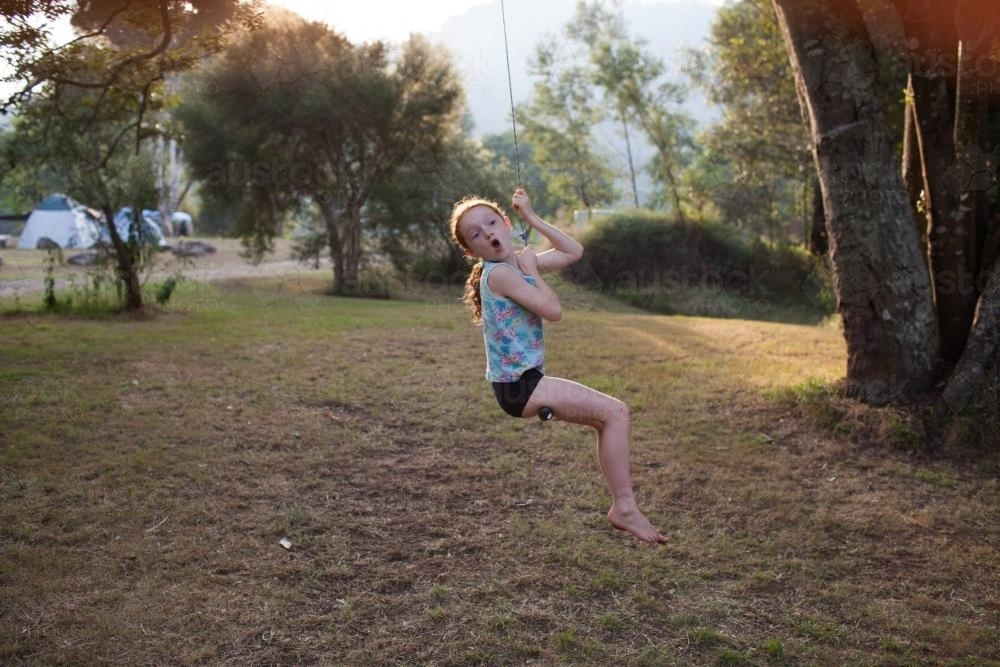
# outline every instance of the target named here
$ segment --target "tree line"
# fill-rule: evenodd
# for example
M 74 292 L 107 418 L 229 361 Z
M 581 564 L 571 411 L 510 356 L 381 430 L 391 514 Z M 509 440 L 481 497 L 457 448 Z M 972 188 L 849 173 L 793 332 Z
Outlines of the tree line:
M 343 295 L 355 292 L 369 237 L 400 266 L 431 256 L 456 265 L 441 224 L 449 203 L 469 190 L 503 198 L 514 184 L 515 160 L 511 132 L 473 140 L 458 76 L 448 51 L 415 37 L 402 44 L 352 44 L 334 29 L 279 9 L 218 0 L 194 4 L 163 0 L 146 0 L 121 9 L 114 3 L 91 3 L 84 12 L 68 1 L 51 4 L 52 15 L 71 18 L 78 37 L 62 48 L 48 48 L 34 6 L 3 10 L 11 25 L 0 33 L 0 46 L 16 66 L 7 78 L 30 82 L 4 103 L 5 112 L 16 111 L 15 130 L 0 139 L 7 168 L 0 183 L 7 192 L 21 193 L 20 208 L 28 207 L 44 190 L 61 189 L 104 210 L 154 208 L 164 139 L 179 143 L 205 219 L 216 219 L 225 231 L 244 237 L 251 256 L 260 257 L 292 223 L 311 228 L 334 266 L 334 289 Z M 644 170 L 657 189 L 644 206 L 669 210 L 679 219 L 733 202 L 727 181 L 711 182 L 693 134 L 693 121 L 680 111 L 683 87 L 668 79 L 666 65 L 628 31 L 620 3 L 580 2 L 557 47 L 541 43 L 531 58 L 532 98 L 514 112 L 522 132 L 518 164 L 541 212 L 601 208 L 623 199 L 638 207 L 636 173 Z M 142 307 L 137 275 L 143 257 L 123 239 L 114 243 L 129 308 Z M 602 122 L 617 125 L 628 147 L 628 171 L 617 168 L 593 132 Z M 746 232 L 782 238 L 758 219 L 789 214 L 775 206 L 756 218 L 741 207 Z M 647 166 L 633 163 L 631 146 L 638 138 L 654 148 L 655 157 Z M 726 180 L 750 170 L 723 159 Z

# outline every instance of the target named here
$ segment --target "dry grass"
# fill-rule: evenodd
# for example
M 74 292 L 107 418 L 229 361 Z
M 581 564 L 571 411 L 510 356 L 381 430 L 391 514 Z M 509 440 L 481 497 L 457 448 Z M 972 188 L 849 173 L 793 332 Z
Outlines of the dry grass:
M 286 239 L 277 239 L 273 253 L 266 256 L 262 264 L 255 267 L 243 255 L 243 248 L 239 239 L 213 238 L 196 239 L 216 247 L 217 253 L 194 258 L 178 258 L 170 252 L 157 253 L 154 257 L 151 279 L 155 280 L 180 271 L 190 279 L 205 282 L 226 278 L 264 275 L 272 277 L 313 273 L 301 265 L 290 261 L 292 242 Z M 50 275 L 61 288 L 86 286 L 90 281 L 93 270 L 67 262 L 72 257 L 91 252 L 83 250 L 64 250 L 58 255 L 45 250 L 11 248 L 0 250 L 0 298 L 9 301 L 17 298 L 31 303 L 43 289 L 43 281 Z
M 633 406 L 633 471 L 640 502 L 671 539 L 664 549 L 642 545 L 609 529 L 603 517 L 608 501 L 594 458 L 592 433 L 574 425 L 510 420 L 495 405 L 482 375 L 482 340 L 451 295 L 437 292 L 409 301 L 342 300 L 301 293 L 273 280 L 182 285 L 175 308 L 145 320 L 56 319 L 22 315 L 3 319 L 6 344 L 0 352 L 0 664 L 269 665 L 282 664 L 983 665 L 1000 662 L 997 458 L 934 461 L 906 448 L 860 445 L 807 417 L 802 403 L 782 397 L 807 380 L 826 384 L 843 374 L 843 345 L 836 329 L 606 312 L 593 303 L 549 329 L 549 370 L 613 392 Z M 303 279 L 293 286 L 315 291 L 322 279 Z

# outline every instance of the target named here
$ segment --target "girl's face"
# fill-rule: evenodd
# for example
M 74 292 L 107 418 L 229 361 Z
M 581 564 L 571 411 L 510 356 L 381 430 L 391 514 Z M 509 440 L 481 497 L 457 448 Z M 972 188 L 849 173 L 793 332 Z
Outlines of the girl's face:
M 500 214 L 490 206 L 484 205 L 477 205 L 468 210 L 461 218 L 457 226 L 457 232 L 467 245 L 466 254 L 490 261 L 505 261 L 513 251 L 513 245 L 511 239 L 512 226 L 508 218 Z

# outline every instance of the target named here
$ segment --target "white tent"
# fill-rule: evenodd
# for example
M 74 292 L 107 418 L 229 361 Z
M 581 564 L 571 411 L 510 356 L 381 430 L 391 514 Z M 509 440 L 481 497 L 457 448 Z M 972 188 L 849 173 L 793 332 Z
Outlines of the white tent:
M 99 236 L 99 226 L 96 215 L 74 200 L 63 194 L 52 194 L 40 202 L 30 214 L 20 235 L 18 248 L 37 249 L 39 240 L 46 238 L 63 248 L 88 248 L 97 243 Z
M 193 219 L 191 215 L 185 212 L 180 211 L 176 211 L 171 214 L 171 220 L 175 235 L 180 236 L 193 236 Z
M 145 244 L 163 247 L 168 245 L 157 222 L 147 214 L 153 211 L 143 210 L 143 218 L 138 228 L 134 231 L 137 235 L 139 241 Z M 125 207 L 116 212 L 114 220 L 119 236 L 124 240 L 128 240 L 132 232 L 132 207 Z M 111 239 L 110 233 L 106 226 L 100 229 L 100 240 L 104 243 L 111 244 Z

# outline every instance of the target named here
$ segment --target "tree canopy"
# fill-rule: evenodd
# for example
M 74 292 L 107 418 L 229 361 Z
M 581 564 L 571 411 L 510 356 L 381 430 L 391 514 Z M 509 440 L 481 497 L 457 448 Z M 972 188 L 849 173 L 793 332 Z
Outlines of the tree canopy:
M 143 142 L 161 133 L 159 113 L 169 104 L 162 85 L 169 76 L 191 69 L 206 55 L 222 47 L 230 25 L 253 25 L 252 5 L 230 0 L 145 0 L 123 4 L 104 0 L 84 3 L 50 0 L 45 2 L 8 5 L 2 10 L 6 21 L 0 29 L 0 52 L 13 66 L 3 79 L 20 85 L 0 106 L 0 112 L 20 112 L 15 141 L 8 145 L 5 158 L 12 172 L 37 169 L 42 165 L 59 174 L 66 190 L 101 207 L 114 250 L 126 309 L 142 309 L 136 250 L 120 238 L 112 219 L 117 208 L 135 203 L 150 168 L 141 151 Z M 75 36 L 64 44 L 53 44 L 55 23 L 69 20 Z
M 316 211 L 323 222 L 333 262 L 335 291 L 342 294 L 356 293 L 362 253 L 363 210 L 376 190 L 412 153 L 440 153 L 447 130 L 459 122 L 463 92 L 447 56 L 416 35 L 395 50 L 381 41 L 356 45 L 323 24 L 306 21 L 290 14 L 272 13 L 263 27 L 244 36 L 199 75 L 201 93 L 183 105 L 178 114 L 184 125 L 191 166 L 207 195 L 230 206 L 241 234 L 252 241 L 252 249 L 259 255 L 281 231 L 287 213 L 305 207 Z
M 696 52 L 696 62 L 687 69 L 722 114 L 720 120 L 706 129 L 700 137 L 704 175 L 697 189 L 717 207 L 725 219 L 742 227 L 754 238 L 763 236 L 774 241 L 790 241 L 793 237 L 788 228 L 808 220 L 815 169 L 787 55 L 771 5 L 745 1 L 728 4 L 719 8 L 712 26 L 707 50 Z

